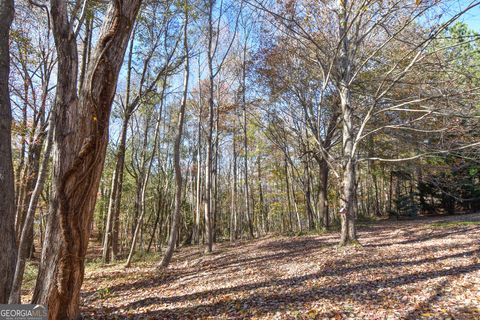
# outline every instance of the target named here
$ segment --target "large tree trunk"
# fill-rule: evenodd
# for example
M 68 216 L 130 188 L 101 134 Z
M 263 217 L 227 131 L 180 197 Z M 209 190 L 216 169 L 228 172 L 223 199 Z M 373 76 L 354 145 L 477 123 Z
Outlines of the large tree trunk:
M 183 92 L 178 119 L 178 124 L 174 147 L 174 169 L 176 186 L 175 205 L 172 220 L 170 235 L 166 251 L 160 265 L 161 268 L 166 268 L 170 263 L 178 236 L 178 227 L 181 213 L 182 199 L 182 178 L 180 161 L 181 145 L 185 115 L 185 110 L 187 101 L 189 74 L 189 60 L 188 37 L 188 0 L 185 0 L 185 15 L 183 41 L 184 39 L 185 66 L 183 84 Z
M 11 139 L 11 126 L 12 120 L 11 107 L 8 82 L 9 78 L 10 65 L 9 42 L 9 32 L 14 13 L 14 4 L 13 0 L 0 0 L 0 187 L 0 251 L 2 254 L 0 261 L 0 304 L 7 303 L 11 288 L 15 269 L 15 262 L 17 254 L 15 234 L 15 201 L 14 176 L 12 160 Z
M 58 73 L 56 97 L 56 116 L 54 136 L 53 163 L 53 187 L 45 238 L 36 286 L 33 294 L 32 303 L 48 305 L 49 319 L 76 319 L 79 312 L 80 289 L 83 281 L 84 271 L 84 263 L 90 232 L 90 223 L 92 218 L 107 146 L 109 118 L 118 76 L 132 27 L 142 0 L 113 1 L 105 15 L 104 22 L 99 34 L 99 39 L 86 73 L 84 83 L 77 98 L 77 77 L 78 61 L 76 39 L 67 11 L 67 1 L 52 0 L 50 9 L 58 60 Z

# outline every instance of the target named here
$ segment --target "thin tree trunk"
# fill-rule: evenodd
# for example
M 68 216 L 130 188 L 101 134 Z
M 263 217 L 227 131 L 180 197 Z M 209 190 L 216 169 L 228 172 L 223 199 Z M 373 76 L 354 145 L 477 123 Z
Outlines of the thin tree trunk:
M 327 230 L 329 229 L 330 225 L 328 207 L 328 202 L 327 198 L 328 192 L 328 180 L 329 168 L 327 163 L 324 159 L 320 163 L 320 172 L 319 176 L 320 184 L 320 188 L 318 197 L 319 207 L 319 214 L 322 219 L 323 223 L 323 227 Z
M 83 40 L 82 57 L 80 70 L 79 81 L 79 87 L 82 87 L 84 81 L 85 73 L 88 62 L 88 55 L 90 51 L 91 41 L 90 36 L 91 38 L 91 22 L 93 19 L 88 15 L 87 15 L 85 23 L 85 39 Z
M 264 233 L 268 233 L 269 232 L 268 223 L 268 218 L 266 215 L 267 213 L 265 209 L 265 202 L 263 193 L 262 178 L 261 161 L 261 157 L 259 154 L 257 157 L 257 174 L 259 193 L 259 208 L 260 208 L 259 212 L 262 222 L 262 229 Z
M 233 119 L 233 124 L 232 147 L 232 170 L 231 189 L 230 224 L 230 241 L 232 242 L 236 240 L 237 236 L 237 162 L 236 139 L 236 116 Z
M 153 228 L 152 235 L 151 235 L 149 243 L 147 247 L 147 253 L 150 252 L 151 246 L 154 240 L 158 224 L 162 225 L 163 221 L 162 208 L 163 198 L 163 194 L 160 189 L 158 189 L 157 200 L 158 201 L 156 205 L 155 212 L 156 216 Z M 162 218 L 162 220 L 159 219 Z
M 219 155 L 218 151 L 219 137 L 219 112 L 218 107 L 216 111 L 215 130 L 216 134 L 215 141 L 214 169 L 213 171 L 214 175 L 213 182 L 213 197 L 212 201 L 213 205 L 212 219 L 213 217 L 212 226 L 212 233 L 213 242 L 216 242 L 217 231 L 218 207 L 218 198 L 217 200 L 218 192 L 218 177 L 219 173 L 218 160 Z
M 109 263 L 112 257 L 114 260 L 118 254 L 118 235 L 119 213 L 120 209 L 123 180 L 123 175 L 125 156 L 127 132 L 130 115 L 126 113 L 123 122 L 119 145 L 116 157 L 116 165 L 112 179 L 112 183 L 107 214 L 107 221 L 103 246 L 102 259 L 103 263 Z
M 293 231 L 293 224 L 292 213 L 293 213 L 291 197 L 290 190 L 290 184 L 288 170 L 288 163 L 286 156 L 287 157 L 285 154 L 284 163 L 284 167 L 285 179 L 287 196 L 288 212 L 288 219 L 290 227 L 290 231 Z
M 181 145 L 185 114 L 185 109 L 187 100 L 189 73 L 189 59 L 188 36 L 188 0 L 185 0 L 185 7 L 184 36 L 184 44 L 185 64 L 183 84 L 183 94 L 178 119 L 178 124 L 174 147 L 174 167 L 176 186 L 175 204 L 171 227 L 171 231 L 166 251 L 162 260 L 160 263 L 160 268 L 167 268 L 173 255 L 178 234 L 178 226 L 181 213 L 182 197 L 182 177 L 180 161 Z
M 134 33 L 130 42 L 127 67 L 127 82 L 125 103 L 126 103 L 125 117 L 122 129 L 122 134 L 119 147 L 115 172 L 118 176 L 117 177 L 115 192 L 115 196 L 109 205 L 112 206 L 111 223 L 111 231 L 112 235 L 111 244 L 111 256 L 113 259 L 117 259 L 120 253 L 119 246 L 120 222 L 120 212 L 124 174 L 125 153 L 126 149 L 126 143 L 128 124 L 133 112 L 133 110 L 136 104 L 130 103 L 131 80 L 132 58 L 133 53 Z
M 209 113 L 208 126 L 207 147 L 207 151 L 205 167 L 205 201 L 204 199 L 205 207 L 205 233 L 207 245 L 206 248 L 206 252 L 212 252 L 213 248 L 212 220 L 211 213 L 212 178 L 212 165 L 213 147 L 212 143 L 213 137 L 214 107 L 214 84 L 213 61 L 213 39 L 214 35 L 213 26 L 213 8 L 214 2 L 213 0 L 209 0 L 208 29 L 208 52 L 207 57 L 208 62 L 209 92 L 208 97 Z
M 200 106 L 200 110 L 198 124 L 198 133 L 197 150 L 196 185 L 196 199 L 195 212 L 194 229 L 192 242 L 199 245 L 200 238 L 201 208 L 202 196 L 201 192 L 202 188 L 201 171 L 202 165 L 201 142 L 201 108 Z M 199 105 L 202 106 L 201 101 Z
M 252 217 L 250 213 L 249 188 L 248 165 L 248 137 L 247 135 L 248 131 L 247 124 L 246 101 L 246 57 L 247 45 L 246 40 L 243 47 L 242 73 L 242 82 L 241 86 L 242 90 L 242 99 L 243 121 L 243 127 L 244 157 L 244 176 L 245 200 L 245 204 L 246 216 L 249 229 L 249 234 L 251 238 L 254 238 L 254 233 L 253 226 Z
M 311 230 L 315 229 L 315 216 L 312 201 L 311 181 L 309 163 L 309 159 L 306 159 L 305 163 L 304 176 L 305 176 L 304 181 L 304 185 L 306 188 L 305 195 L 305 199 L 307 212 L 308 222 L 308 226 L 309 230 Z
M 35 187 L 31 196 L 24 224 L 22 230 L 20 239 L 12 290 L 9 299 L 9 304 L 16 304 L 21 303 L 21 287 L 27 258 L 28 258 L 31 247 L 31 242 L 29 240 L 31 228 L 33 230 L 34 217 L 37 206 L 47 175 L 49 162 L 53 139 L 53 135 L 55 119 L 55 110 L 52 110 L 50 115 L 49 126 L 43 158 L 39 171 Z
M 160 109 L 156 121 L 155 131 L 153 145 L 153 150 L 148 162 L 148 165 L 144 174 L 140 174 L 139 178 L 140 180 L 140 188 L 138 208 L 140 212 L 140 216 L 137 220 L 132 239 L 132 242 L 129 254 L 125 266 L 126 268 L 130 267 L 134 252 L 139 230 L 142 228 L 144 218 L 146 210 L 145 209 L 145 201 L 146 191 L 151 172 L 153 161 L 156 153 L 159 134 L 160 132 L 162 113 L 164 100 L 164 96 L 166 85 L 166 74 L 165 77 L 160 97 Z M 146 128 L 143 150 L 142 171 L 143 171 L 144 164 L 146 161 L 146 154 L 148 130 L 148 124 Z

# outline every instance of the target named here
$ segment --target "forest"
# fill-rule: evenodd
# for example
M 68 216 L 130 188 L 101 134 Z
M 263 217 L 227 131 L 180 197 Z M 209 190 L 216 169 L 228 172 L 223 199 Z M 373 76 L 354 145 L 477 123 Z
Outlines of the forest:
M 48 319 L 459 319 L 480 319 L 480 0 L 0 0 L 0 279 L 0 307 L 19 304 L 42 305 L 48 309 Z

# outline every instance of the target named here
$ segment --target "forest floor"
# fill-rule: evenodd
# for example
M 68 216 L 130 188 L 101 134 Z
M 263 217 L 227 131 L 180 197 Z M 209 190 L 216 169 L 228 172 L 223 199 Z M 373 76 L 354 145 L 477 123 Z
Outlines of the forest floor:
M 125 269 L 121 263 L 104 266 L 88 264 L 82 294 L 82 315 L 86 319 L 345 319 L 480 319 L 480 214 L 448 217 L 424 218 L 412 221 L 384 221 L 361 226 L 358 233 L 362 246 L 337 248 L 338 233 L 315 236 L 281 237 L 273 236 L 233 244 L 225 243 L 216 245 L 212 254 L 204 255 L 202 247 L 190 246 L 178 250 L 169 269 L 160 273 L 155 268 L 159 256 L 144 262 L 136 262 L 132 268 Z

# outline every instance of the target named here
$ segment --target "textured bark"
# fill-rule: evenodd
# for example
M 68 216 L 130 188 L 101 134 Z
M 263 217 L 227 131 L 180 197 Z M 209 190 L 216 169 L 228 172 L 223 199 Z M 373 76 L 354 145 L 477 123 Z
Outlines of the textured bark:
M 342 170 L 342 180 L 340 201 L 341 235 L 340 245 L 345 245 L 351 242 L 356 242 L 355 217 L 355 206 L 354 202 L 355 184 L 355 167 L 353 115 L 353 111 L 351 103 L 351 91 L 350 87 L 351 73 L 351 66 L 350 55 L 351 47 L 348 31 L 348 18 L 347 11 L 350 5 L 348 0 L 339 0 L 339 18 L 340 60 L 339 73 L 340 71 L 340 78 L 338 86 L 342 116 L 342 149 L 343 153 Z
M 343 172 L 341 188 L 340 205 L 341 210 L 340 214 L 341 222 L 341 237 L 340 244 L 343 245 L 356 241 L 355 220 L 355 205 L 354 201 L 355 185 L 355 161 L 353 151 L 353 119 L 352 110 L 350 104 L 350 92 L 345 88 L 341 90 L 341 100 L 343 119 L 343 155 L 344 159 L 342 165 L 342 174 Z
M 90 52 L 92 28 L 91 26 L 93 22 L 93 20 L 89 15 L 86 17 L 85 28 L 85 37 L 83 40 L 82 57 L 80 70 L 79 81 L 80 88 L 83 84 L 85 76 L 86 68 L 88 64 L 88 61 L 90 57 L 88 56 Z
M 141 0 L 114 1 L 108 8 L 99 34 L 98 41 L 85 75 L 84 83 L 77 97 L 77 82 L 78 56 L 75 35 L 67 13 L 67 1 L 52 0 L 49 5 L 58 60 L 57 88 L 55 101 L 56 113 L 53 152 L 53 185 L 43 251 L 32 302 L 38 304 L 48 304 L 49 319 L 76 319 L 79 312 L 80 289 L 83 281 L 84 271 L 84 261 L 90 233 L 90 227 L 106 151 L 110 111 L 115 92 L 117 79 L 133 24 L 140 6 Z
M 0 261 L 0 304 L 7 303 L 11 288 L 14 274 L 17 251 L 16 247 L 15 230 L 15 203 L 14 176 L 12 160 L 11 139 L 11 131 L 12 117 L 8 83 L 10 68 L 9 43 L 9 32 L 14 13 L 14 4 L 13 0 L 0 0 L 0 187 L 0 251 L 2 254 Z

